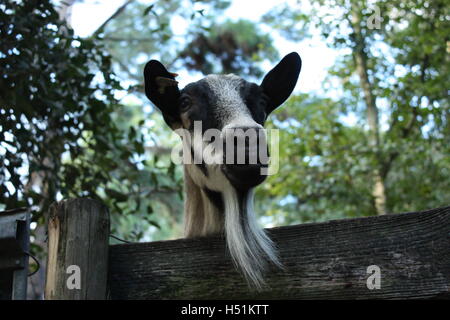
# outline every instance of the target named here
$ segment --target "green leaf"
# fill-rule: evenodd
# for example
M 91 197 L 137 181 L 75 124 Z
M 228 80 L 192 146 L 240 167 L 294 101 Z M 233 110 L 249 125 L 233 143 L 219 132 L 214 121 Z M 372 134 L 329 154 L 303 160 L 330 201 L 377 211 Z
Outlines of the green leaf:
M 116 190 L 108 188 L 107 189 L 106 187 L 105 192 L 109 197 L 113 198 L 118 202 L 124 202 L 128 200 L 128 195 L 122 193 Z
M 152 11 L 153 7 L 154 9 L 154 4 L 153 4 L 149 6 L 144 10 L 143 15 L 143 16 L 147 16 L 150 11 Z

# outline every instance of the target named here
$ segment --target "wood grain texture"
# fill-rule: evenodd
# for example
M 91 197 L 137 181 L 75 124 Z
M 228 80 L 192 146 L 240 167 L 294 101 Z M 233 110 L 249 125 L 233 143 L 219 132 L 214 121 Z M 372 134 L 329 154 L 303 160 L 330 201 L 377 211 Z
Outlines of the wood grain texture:
M 110 230 L 108 209 L 101 202 L 91 199 L 82 198 L 61 201 L 52 205 L 49 212 L 48 231 L 48 242 L 49 246 L 47 264 L 47 271 L 45 291 L 45 299 L 81 300 L 100 299 L 105 299 L 106 295 L 108 256 L 109 234 Z M 67 268 L 72 265 L 79 266 L 81 273 L 81 289 L 68 289 L 67 280 L 72 273 L 67 274 Z
M 269 229 L 269 233 L 279 247 L 281 259 L 287 270 L 282 271 L 272 268 L 267 275 L 268 289 L 258 293 L 249 291 L 242 277 L 234 268 L 221 237 L 211 237 L 110 246 L 109 281 L 111 299 L 409 299 L 450 298 L 450 207 L 423 212 L 407 213 L 315 223 Z M 381 289 L 368 290 L 367 285 L 367 268 L 372 264 L 381 268 Z

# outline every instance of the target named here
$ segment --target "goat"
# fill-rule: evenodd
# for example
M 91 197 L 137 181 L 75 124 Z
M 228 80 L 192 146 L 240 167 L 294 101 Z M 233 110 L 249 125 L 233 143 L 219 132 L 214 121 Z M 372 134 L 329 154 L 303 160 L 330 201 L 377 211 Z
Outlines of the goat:
M 159 61 L 153 60 L 149 61 L 144 68 L 145 90 L 146 95 L 161 112 L 165 121 L 173 131 L 186 130 L 192 135 L 196 123 L 200 122 L 203 135 L 209 129 L 219 130 L 225 150 L 218 153 L 218 159 L 225 159 L 229 150 L 244 153 L 245 163 L 200 162 L 184 164 L 185 197 L 185 237 L 197 237 L 224 232 L 228 249 L 235 265 L 241 271 L 250 287 L 259 290 L 265 285 L 264 273 L 270 263 L 282 268 L 275 246 L 264 230 L 258 227 L 253 210 L 253 189 L 267 178 L 262 169 L 267 167 L 267 162 L 259 160 L 255 163 L 250 163 L 249 156 L 262 149 L 269 149 L 263 135 L 256 143 L 247 144 L 241 149 L 234 142 L 234 136 L 231 140 L 225 139 L 239 131 L 257 130 L 259 135 L 264 131 L 263 126 L 269 114 L 289 97 L 295 87 L 301 68 L 301 59 L 297 53 L 293 52 L 283 58 L 264 78 L 261 85 L 249 82 L 233 74 L 223 75 L 209 75 L 201 80 L 187 85 L 184 89 L 180 90 L 174 74 L 169 72 Z M 191 158 L 195 157 L 213 142 L 203 138 L 199 143 L 200 149 L 191 143 L 188 148 Z

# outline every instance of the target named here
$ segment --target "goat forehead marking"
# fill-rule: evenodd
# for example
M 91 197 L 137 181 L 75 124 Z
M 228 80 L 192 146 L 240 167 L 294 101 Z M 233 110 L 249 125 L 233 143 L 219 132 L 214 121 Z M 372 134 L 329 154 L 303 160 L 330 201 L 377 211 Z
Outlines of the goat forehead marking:
M 234 74 L 222 75 L 217 75 L 213 74 L 205 77 L 204 80 L 208 85 L 209 87 L 217 96 L 233 98 L 235 94 L 240 97 L 238 93 L 239 88 L 244 80 Z
M 240 77 L 232 74 L 227 75 L 209 75 L 204 79 L 213 94 L 215 99 L 214 103 L 217 111 L 223 119 L 229 119 L 243 114 L 250 116 L 250 112 L 244 102 L 240 89 L 242 85 L 243 81 Z

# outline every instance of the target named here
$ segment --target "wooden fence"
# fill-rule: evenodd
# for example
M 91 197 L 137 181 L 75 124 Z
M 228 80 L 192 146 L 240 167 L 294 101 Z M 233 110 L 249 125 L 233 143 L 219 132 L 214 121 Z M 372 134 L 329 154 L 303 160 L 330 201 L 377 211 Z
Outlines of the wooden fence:
M 45 299 L 292 299 L 411 299 L 450 298 L 450 207 L 434 209 L 427 211 L 348 219 L 267 229 L 278 247 L 285 270 L 271 269 L 267 275 L 267 288 L 260 292 L 250 291 L 242 277 L 233 266 L 226 249 L 224 240 L 221 236 L 144 243 L 109 245 L 109 220 L 108 209 L 99 202 L 88 199 L 71 199 L 54 204 L 51 209 L 48 228 L 49 234 L 49 247 Z M 80 272 L 81 281 L 79 289 L 73 287 L 74 268 L 69 266 L 76 266 Z

